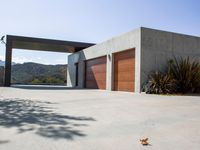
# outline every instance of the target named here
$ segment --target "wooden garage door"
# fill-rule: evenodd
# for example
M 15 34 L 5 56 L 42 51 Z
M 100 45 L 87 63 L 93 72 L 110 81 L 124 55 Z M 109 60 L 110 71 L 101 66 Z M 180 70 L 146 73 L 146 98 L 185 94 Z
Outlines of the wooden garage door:
M 114 90 L 119 91 L 129 91 L 134 92 L 135 78 L 135 49 L 131 49 L 129 50 L 128 50 L 114 54 Z
M 96 58 L 91 60 L 87 60 L 85 66 L 86 64 L 86 69 L 85 74 L 86 72 L 85 79 L 85 86 L 86 88 L 99 89 L 106 89 L 106 56 L 98 58 Z

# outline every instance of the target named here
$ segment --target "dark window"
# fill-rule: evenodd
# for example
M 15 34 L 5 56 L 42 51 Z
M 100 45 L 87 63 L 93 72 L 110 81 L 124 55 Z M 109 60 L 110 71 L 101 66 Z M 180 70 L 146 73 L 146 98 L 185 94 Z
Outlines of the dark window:
M 76 70 L 76 81 L 75 86 L 78 86 L 78 73 L 79 75 L 78 70 L 78 63 L 75 64 Z

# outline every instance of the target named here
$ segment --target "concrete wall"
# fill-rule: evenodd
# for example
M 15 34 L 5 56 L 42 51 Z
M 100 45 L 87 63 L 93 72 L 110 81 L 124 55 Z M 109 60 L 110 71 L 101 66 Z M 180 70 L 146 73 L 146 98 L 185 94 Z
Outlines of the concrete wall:
M 113 86 L 112 87 L 113 79 L 113 57 L 113 53 L 125 50 L 132 48 L 135 48 L 136 55 L 135 60 L 135 92 L 141 92 L 143 85 L 147 80 L 149 74 L 153 71 L 158 70 L 162 70 L 165 66 L 168 60 L 173 58 L 175 56 L 180 56 L 185 57 L 189 56 L 191 58 L 200 59 L 200 37 L 197 37 L 186 35 L 169 32 L 145 28 L 141 28 L 137 29 L 117 37 L 111 39 L 104 42 L 88 48 L 81 51 L 73 54 L 68 57 L 68 80 L 67 78 L 68 83 L 67 85 L 71 87 L 75 87 L 75 74 L 76 76 L 75 67 L 75 63 L 79 62 L 79 88 L 83 88 L 84 86 L 85 65 L 84 60 L 92 59 L 95 58 L 107 55 L 107 72 L 107 85 L 106 90 L 112 90 Z
M 125 50 L 132 48 L 135 48 L 136 58 L 135 56 L 136 61 L 135 74 L 135 90 L 136 92 L 140 92 L 140 64 L 141 41 L 141 28 L 132 31 L 111 39 L 104 42 L 88 48 L 81 51 L 73 54 L 68 57 L 68 81 L 68 86 L 73 87 L 75 87 L 75 73 L 76 75 L 75 68 L 75 63 L 79 62 L 79 88 L 83 88 L 84 86 L 84 75 L 85 73 L 84 60 L 86 60 L 103 56 L 107 55 L 107 66 L 107 75 L 106 80 L 107 78 L 106 89 L 108 90 L 112 90 L 113 86 L 112 87 L 113 81 L 113 77 L 112 72 L 113 72 L 112 68 L 113 64 L 113 53 L 119 52 Z
M 141 28 L 141 81 L 142 85 L 146 82 L 149 74 L 153 71 L 161 69 L 162 70 L 168 60 L 173 58 L 175 56 L 187 57 L 188 56 L 191 58 L 199 59 L 200 61 L 200 37 L 197 37 L 169 32 L 145 28 Z

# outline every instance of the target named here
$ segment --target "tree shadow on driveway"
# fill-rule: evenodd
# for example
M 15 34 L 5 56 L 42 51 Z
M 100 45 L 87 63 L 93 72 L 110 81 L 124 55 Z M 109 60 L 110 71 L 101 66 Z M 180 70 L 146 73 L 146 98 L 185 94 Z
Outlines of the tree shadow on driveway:
M 50 106 L 56 103 L 54 103 L 39 101 L 23 99 L 7 99 L 1 98 L 0 101 L 0 127 L 10 128 L 14 127 L 18 129 L 18 133 L 31 132 L 43 137 L 49 138 L 74 140 L 74 137 L 83 137 L 87 135 L 80 130 L 76 128 L 83 126 L 88 126 L 89 121 L 95 121 L 95 119 L 91 117 L 77 116 L 73 116 L 65 115 L 58 113 L 55 112 L 55 108 L 54 108 Z

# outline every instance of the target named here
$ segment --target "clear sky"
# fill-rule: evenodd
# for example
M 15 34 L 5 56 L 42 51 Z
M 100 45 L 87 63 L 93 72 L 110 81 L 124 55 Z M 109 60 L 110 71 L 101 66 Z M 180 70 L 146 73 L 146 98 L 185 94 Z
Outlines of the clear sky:
M 152 28 L 200 36 L 200 0 L 0 0 L 0 36 L 6 34 L 28 36 L 45 38 L 66 40 L 98 43 L 131 30 L 142 26 Z M 50 53 L 14 50 L 13 57 L 13 61 L 19 62 L 30 61 L 49 64 L 66 63 L 67 54 Z M 0 43 L 0 60 L 4 59 L 5 47 Z

